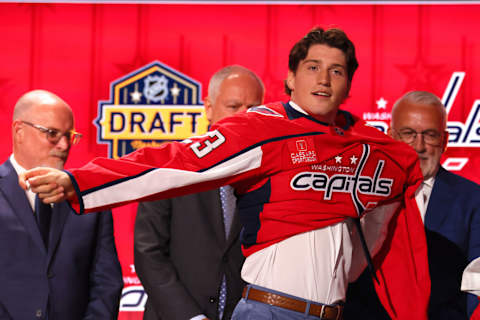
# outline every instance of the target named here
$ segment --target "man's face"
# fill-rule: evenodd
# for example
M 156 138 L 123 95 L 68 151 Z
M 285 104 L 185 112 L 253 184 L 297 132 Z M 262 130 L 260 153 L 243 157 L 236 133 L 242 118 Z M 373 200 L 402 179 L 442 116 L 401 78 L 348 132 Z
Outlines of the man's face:
M 47 139 L 47 134 L 18 120 L 14 122 L 15 133 L 19 137 L 17 144 L 17 151 L 15 155 L 16 160 L 26 169 L 28 169 L 39 166 L 44 166 L 62 169 L 67 159 L 70 147 L 70 141 L 63 135 L 57 143 L 53 143 Z M 69 107 L 58 101 L 50 101 L 40 105 L 33 106 L 21 119 L 22 120 L 51 129 L 56 129 L 63 133 L 73 129 L 73 116 Z
M 419 156 L 421 169 L 425 179 L 435 176 L 438 170 L 441 156 L 445 148 L 448 141 L 448 134 L 445 130 L 442 114 L 437 107 L 420 105 L 405 101 L 402 101 L 397 107 L 392 117 L 392 129 L 388 131 L 390 135 L 397 140 L 405 140 L 405 137 L 412 134 L 413 132 L 417 132 L 415 139 L 409 143 L 415 150 Z M 434 140 L 427 143 L 426 140 Z M 431 137 L 426 137 L 428 135 Z
M 253 106 L 257 106 L 263 104 L 263 91 L 258 81 L 251 76 L 245 73 L 232 73 L 226 78 L 221 83 L 217 97 L 213 102 L 207 97 L 205 100 L 205 107 L 207 118 L 211 125 L 226 117 L 247 109 Z
M 287 83 L 291 91 L 291 100 L 316 119 L 324 122 L 333 123 L 340 105 L 347 96 L 349 84 L 348 79 L 345 54 L 340 50 L 323 44 L 317 44 L 310 47 L 306 58 L 300 62 L 295 73 L 289 71 L 287 79 Z

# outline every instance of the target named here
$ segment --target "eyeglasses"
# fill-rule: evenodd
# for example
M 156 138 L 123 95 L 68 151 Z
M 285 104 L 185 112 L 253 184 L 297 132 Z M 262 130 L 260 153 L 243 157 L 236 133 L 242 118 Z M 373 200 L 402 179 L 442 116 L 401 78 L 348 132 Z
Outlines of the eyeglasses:
M 396 132 L 399 136 L 401 140 L 408 144 L 413 144 L 416 139 L 418 134 L 421 134 L 423 138 L 425 143 L 434 146 L 440 146 L 442 142 L 442 134 L 434 130 L 427 130 L 420 132 L 415 131 L 411 129 L 405 129 L 398 131 L 392 128 L 392 130 Z
M 76 145 L 80 140 L 82 136 L 82 134 L 77 132 L 73 130 L 70 130 L 64 133 L 56 129 L 47 128 L 37 124 L 35 124 L 25 121 L 22 120 L 21 122 L 35 128 L 43 133 L 45 133 L 48 141 L 53 144 L 57 144 L 63 136 L 65 136 L 70 144 L 71 145 Z

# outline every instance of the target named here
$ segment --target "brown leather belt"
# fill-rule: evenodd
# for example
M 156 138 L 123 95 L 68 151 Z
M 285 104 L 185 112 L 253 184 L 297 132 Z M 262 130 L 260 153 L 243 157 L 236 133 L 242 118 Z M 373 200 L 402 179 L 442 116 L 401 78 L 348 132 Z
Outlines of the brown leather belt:
M 243 291 L 242 297 L 248 299 L 271 305 L 302 313 L 305 313 L 307 306 L 307 302 L 284 296 L 261 290 L 251 287 L 248 289 L 246 286 Z M 310 308 L 308 314 L 314 316 L 319 317 L 323 320 L 342 320 L 342 311 L 343 307 L 340 305 L 334 306 L 314 304 L 310 304 Z M 247 289 L 248 291 L 248 298 L 247 295 Z

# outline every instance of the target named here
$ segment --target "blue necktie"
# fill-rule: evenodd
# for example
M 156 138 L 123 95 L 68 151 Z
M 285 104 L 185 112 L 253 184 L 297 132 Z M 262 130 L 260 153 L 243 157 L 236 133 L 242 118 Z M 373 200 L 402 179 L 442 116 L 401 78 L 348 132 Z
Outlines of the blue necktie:
M 46 248 L 48 249 L 48 243 L 50 224 L 52 212 L 51 204 L 44 204 L 38 196 L 35 197 L 35 213 L 39 229 Z
M 225 239 L 227 240 L 229 235 L 235 209 L 236 198 L 235 197 L 233 188 L 230 186 L 222 186 L 219 190 L 222 209 L 224 225 L 225 229 Z M 224 309 L 225 309 L 227 292 L 226 277 L 227 276 L 223 275 L 222 281 L 219 293 L 219 300 L 218 309 L 219 319 L 223 319 Z

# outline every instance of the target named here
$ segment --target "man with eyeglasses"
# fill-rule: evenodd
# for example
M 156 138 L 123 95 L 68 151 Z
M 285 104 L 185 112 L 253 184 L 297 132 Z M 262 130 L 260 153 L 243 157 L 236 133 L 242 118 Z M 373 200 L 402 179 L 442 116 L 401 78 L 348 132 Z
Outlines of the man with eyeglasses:
M 470 294 L 462 293 L 460 289 L 462 273 L 468 263 L 480 256 L 480 187 L 476 184 L 444 169 L 440 164 L 441 157 L 447 146 L 448 140 L 448 133 L 446 129 L 447 119 L 445 108 L 438 97 L 427 91 L 412 91 L 397 100 L 392 110 L 391 126 L 388 132 L 394 139 L 401 140 L 413 147 L 419 156 L 424 181 L 415 196 L 424 222 L 427 239 L 429 265 L 431 280 L 431 295 L 429 307 L 429 319 L 468 319 L 479 302 L 477 297 Z M 373 293 L 373 289 L 368 290 L 371 281 L 365 273 L 358 282 L 350 287 L 349 295 L 347 295 L 346 320 L 355 318 L 359 311 L 367 315 L 369 319 L 389 319 L 381 306 L 365 292 Z
M 118 312 L 119 300 L 123 284 L 120 266 L 114 245 L 112 216 L 110 212 L 95 213 L 91 216 L 76 216 L 65 201 L 54 205 L 42 205 L 33 192 L 21 190 L 18 186 L 18 175 L 24 171 L 37 166 L 43 166 L 63 169 L 72 145 L 77 144 L 82 135 L 73 130 L 74 120 L 72 111 L 68 104 L 54 94 L 43 90 L 34 90 L 23 95 L 16 104 L 13 114 L 12 132 L 13 140 L 13 154 L 0 167 L 0 283 L 0 319 L 13 319 L 17 320 L 36 319 L 61 320 L 66 319 L 116 319 Z

